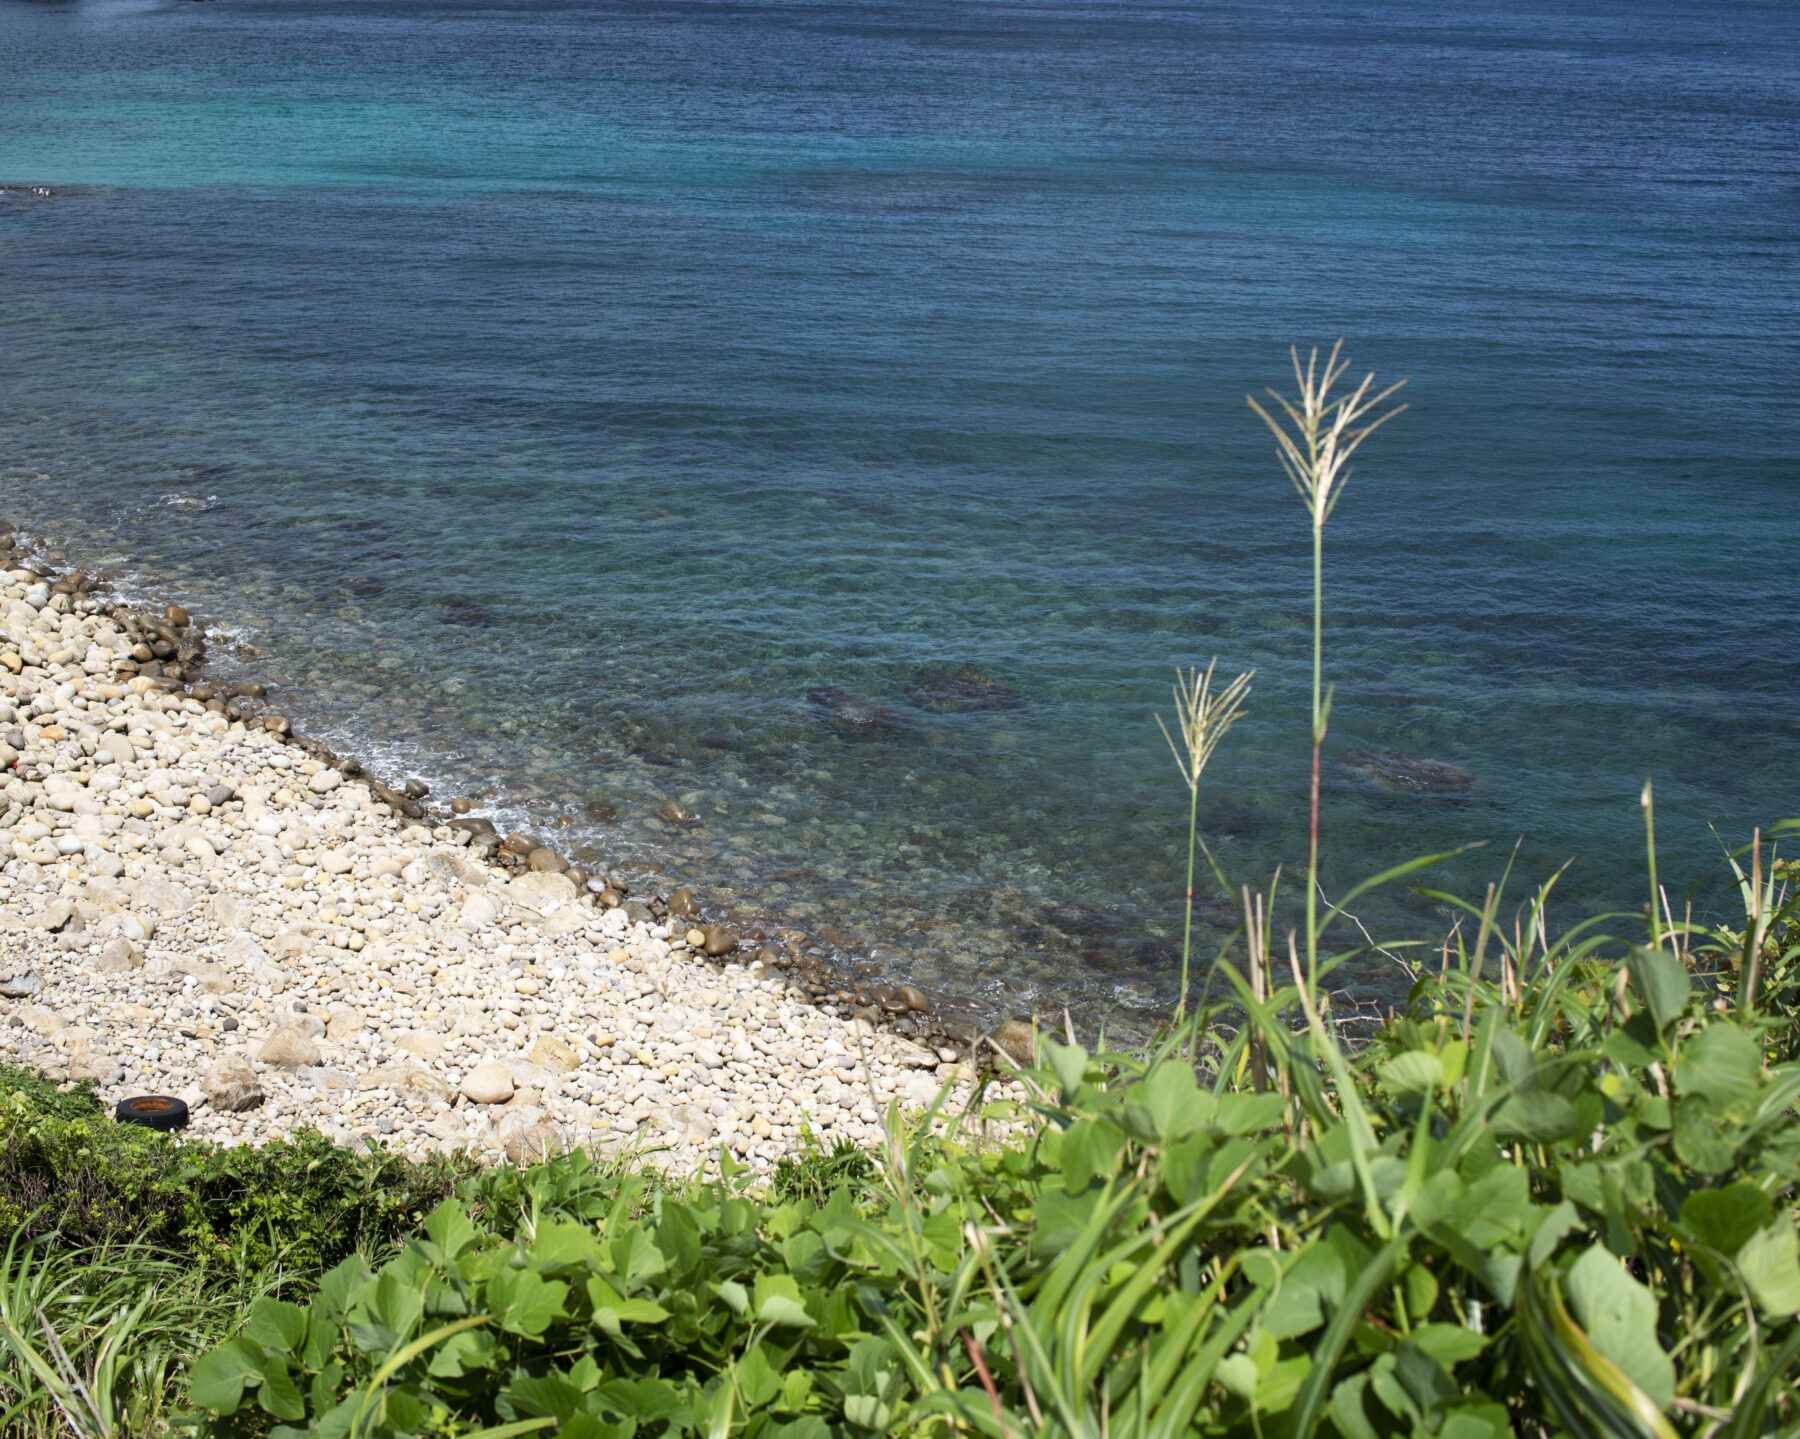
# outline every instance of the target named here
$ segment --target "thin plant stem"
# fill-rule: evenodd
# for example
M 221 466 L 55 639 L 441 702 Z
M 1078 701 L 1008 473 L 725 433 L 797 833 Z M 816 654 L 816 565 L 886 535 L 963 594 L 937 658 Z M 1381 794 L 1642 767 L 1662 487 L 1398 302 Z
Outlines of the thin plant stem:
M 1298 392 L 1293 400 L 1269 390 L 1280 417 L 1251 396 L 1247 402 L 1275 435 L 1282 465 L 1307 507 L 1312 530 L 1313 610 L 1311 697 L 1311 759 L 1305 945 L 1308 983 L 1316 983 L 1318 934 L 1317 902 L 1319 821 L 1322 747 L 1328 725 L 1332 696 L 1322 679 L 1323 627 L 1323 531 L 1349 477 L 1348 460 L 1370 433 L 1406 408 L 1403 404 L 1369 419 L 1405 381 L 1375 393 L 1372 371 L 1349 393 L 1330 399 L 1331 391 L 1348 368 L 1339 339 L 1321 368 L 1316 347 L 1303 367 L 1296 346 L 1290 350 Z

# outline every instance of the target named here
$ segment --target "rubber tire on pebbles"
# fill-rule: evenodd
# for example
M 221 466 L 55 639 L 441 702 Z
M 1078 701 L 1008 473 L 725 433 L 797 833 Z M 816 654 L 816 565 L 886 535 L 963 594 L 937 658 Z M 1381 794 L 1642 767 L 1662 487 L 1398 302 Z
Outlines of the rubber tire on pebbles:
M 187 1104 L 179 1099 L 168 1096 L 148 1095 L 128 1098 L 119 1102 L 114 1109 L 116 1122 L 138 1126 L 161 1132 L 168 1132 L 186 1128 L 190 1117 Z

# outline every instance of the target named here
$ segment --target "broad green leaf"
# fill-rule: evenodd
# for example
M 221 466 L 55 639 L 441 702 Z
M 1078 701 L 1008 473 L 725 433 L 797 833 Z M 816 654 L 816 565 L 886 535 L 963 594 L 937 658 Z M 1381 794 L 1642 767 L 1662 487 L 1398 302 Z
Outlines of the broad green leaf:
M 1773 1206 L 1767 1195 L 1757 1185 L 1746 1180 L 1739 1180 L 1722 1188 L 1695 1191 L 1682 1202 L 1680 1213 L 1681 1223 L 1695 1241 L 1727 1256 L 1735 1255 L 1753 1235 L 1768 1224 L 1773 1214 Z
M 797 1300 L 780 1295 L 770 1295 L 757 1306 L 757 1314 L 759 1321 L 777 1326 L 794 1327 L 811 1327 L 816 1323 L 807 1313 L 803 1305 Z
M 424 1302 L 423 1287 L 407 1282 L 396 1269 L 395 1264 L 391 1263 L 383 1268 L 372 1287 L 365 1295 L 372 1318 L 399 1336 L 408 1336 L 422 1314 Z
M 1457 1406 L 1447 1411 L 1438 1433 L 1438 1439 L 1512 1439 L 1513 1432 L 1505 1407 L 1493 1402 L 1482 1403 L 1478 1402 Z
M 1432 1093 L 1442 1082 L 1444 1073 L 1442 1064 L 1436 1055 L 1427 1051 L 1416 1050 L 1403 1053 L 1379 1065 L 1377 1071 L 1382 1086 L 1392 1097 L 1411 1098 Z
M 1679 958 L 1661 949 L 1654 950 L 1634 947 L 1626 961 L 1626 969 L 1632 986 L 1649 1009 L 1659 1031 L 1665 1030 L 1682 1013 L 1691 992 L 1691 976 Z
M 1246 1353 L 1230 1354 L 1220 1361 L 1214 1371 L 1214 1379 L 1226 1392 L 1236 1398 L 1247 1401 L 1254 1396 L 1259 1376 L 1255 1362 Z
M 1157 1141 L 1166 1146 L 1199 1131 L 1213 1122 L 1217 1103 L 1211 1093 L 1200 1089 L 1188 1063 L 1170 1060 L 1159 1065 L 1148 1078 L 1128 1091 L 1133 1104 L 1142 1106 L 1150 1115 Z
M 539 1376 L 524 1376 L 514 1379 L 503 1393 L 515 1409 L 524 1414 L 534 1416 L 550 1415 L 564 1422 L 582 1409 L 582 1393 L 563 1376 L 552 1373 Z
M 244 1334 L 269 1350 L 291 1356 L 302 1347 L 306 1333 L 307 1315 L 298 1305 L 264 1296 L 255 1302 L 243 1330 Z
M 1710 1101 L 1698 1095 L 1692 1095 L 1677 1102 L 1674 1118 L 1674 1149 L 1681 1162 L 1704 1174 L 1720 1174 L 1730 1169 L 1736 1159 L 1736 1143 L 1740 1130 L 1716 1113 Z
M 599 1245 L 592 1231 L 583 1225 L 562 1221 L 540 1224 L 531 1247 L 531 1263 L 540 1270 L 548 1272 L 575 1266 L 599 1265 L 600 1261 Z
M 873 1395 L 847 1395 L 843 1402 L 844 1416 L 850 1423 L 860 1428 L 873 1431 L 887 1430 L 892 1421 L 892 1409 Z
M 1547 1143 L 1571 1137 L 1577 1129 L 1576 1113 L 1569 1101 L 1548 1090 L 1532 1089 L 1515 1093 L 1503 1102 L 1493 1116 L 1492 1126 L 1497 1135 Z
M 360 1256 L 352 1255 L 339 1263 L 321 1279 L 318 1294 L 326 1302 L 334 1316 L 341 1319 L 348 1313 L 362 1288 L 373 1277 Z
M 476 1239 L 478 1232 L 461 1205 L 453 1200 L 444 1200 L 425 1220 L 424 1227 L 428 1236 L 448 1261 L 454 1261 L 463 1250 Z
M 1371 1422 L 1365 1409 L 1365 1397 L 1368 1391 L 1369 1377 L 1365 1371 L 1337 1384 L 1333 1391 L 1329 1412 L 1340 1433 L 1347 1439 L 1379 1439 L 1379 1432 Z
M 251 1342 L 240 1338 L 228 1341 L 203 1356 L 189 1372 L 190 1398 L 197 1408 L 229 1416 L 236 1412 L 246 1386 L 254 1387 L 262 1382 L 262 1357 L 259 1349 Z
M 622 1416 L 636 1419 L 642 1425 L 662 1420 L 679 1421 L 687 1413 L 679 1393 L 673 1384 L 661 1377 L 636 1380 L 618 1379 L 601 1384 L 599 1393 L 613 1410 Z
M 1479 1354 L 1489 1341 L 1485 1336 L 1460 1325 L 1444 1323 L 1430 1323 L 1416 1327 L 1408 1337 L 1410 1342 L 1447 1369 Z
M 1596 1350 L 1632 1380 L 1654 1404 L 1665 1411 L 1675 1395 L 1675 1368 L 1657 1340 L 1657 1303 L 1649 1290 L 1627 1272 L 1619 1259 L 1599 1243 L 1594 1245 L 1571 1267 L 1564 1286 L 1571 1309 Z
M 1080 1194 L 1095 1177 L 1110 1178 L 1116 1168 L 1118 1159 L 1125 1142 L 1125 1134 L 1104 1119 L 1085 1119 L 1077 1122 L 1062 1134 L 1060 1157 L 1065 1189 L 1071 1194 Z
M 466 1330 L 448 1337 L 433 1353 L 427 1372 L 434 1376 L 444 1378 L 455 1378 L 482 1368 L 491 1361 L 495 1342 L 487 1332 L 479 1330 Z
M 1675 1067 L 1675 1086 L 1682 1095 L 1701 1095 L 1721 1107 L 1755 1099 L 1762 1056 L 1757 1045 L 1740 1027 L 1717 1019 L 1682 1043 Z
M 1057 1076 L 1058 1081 L 1066 1095 L 1072 1096 L 1083 1081 L 1088 1060 L 1087 1051 L 1078 1044 L 1064 1045 L 1046 1036 L 1042 1041 L 1042 1053 Z
M 710 1283 L 711 1291 L 736 1314 L 741 1317 L 748 1314 L 750 1305 L 750 1295 L 743 1285 L 731 1280 Z
M 561 1281 L 547 1281 L 533 1271 L 508 1269 L 500 1272 L 486 1286 L 487 1304 L 505 1330 L 533 1338 L 542 1335 L 552 1322 L 563 1315 L 563 1301 L 568 1293 L 568 1285 Z
M 267 1355 L 263 1363 L 263 1381 L 256 1392 L 257 1404 L 276 1419 L 297 1420 L 305 1417 L 306 1405 L 284 1361 L 277 1356 Z
M 1278 1094 L 1241 1091 L 1226 1095 L 1218 1101 L 1218 1112 L 1212 1123 L 1213 1127 L 1226 1135 L 1242 1135 L 1269 1128 L 1280 1121 L 1287 1104 L 1286 1098 Z
M 771 1363 L 763 1344 L 758 1344 L 748 1352 L 736 1367 L 735 1376 L 741 1406 L 748 1408 L 759 1408 L 768 1404 L 781 1390 L 781 1376 L 777 1367 Z
M 1737 1264 L 1758 1305 L 1770 1318 L 1794 1316 L 1800 1310 L 1800 1245 L 1793 1225 L 1783 1216 L 1747 1241 L 1738 1252 Z
M 665 1272 L 666 1264 L 662 1253 L 643 1228 L 634 1226 L 629 1232 L 616 1238 L 611 1247 L 613 1271 L 622 1282 L 623 1289 L 627 1292 L 635 1289 L 645 1280 Z

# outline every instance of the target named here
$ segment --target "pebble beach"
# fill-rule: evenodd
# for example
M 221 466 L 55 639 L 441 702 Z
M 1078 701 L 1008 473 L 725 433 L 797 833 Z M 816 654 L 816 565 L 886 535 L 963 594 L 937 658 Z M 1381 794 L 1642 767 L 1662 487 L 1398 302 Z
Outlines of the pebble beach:
M 466 802 L 440 809 L 403 776 L 379 777 L 300 735 L 254 682 L 216 691 L 203 680 L 206 628 L 176 606 L 116 601 L 88 577 L 5 553 L 0 614 L 0 1058 L 63 1082 L 91 1080 L 105 1102 L 146 1094 L 175 1095 L 190 1107 L 189 1133 L 226 1144 L 265 1142 L 308 1127 L 348 1145 L 385 1144 L 415 1156 L 464 1150 L 515 1162 L 568 1148 L 637 1149 L 670 1168 L 692 1168 L 723 1147 L 759 1171 L 812 1136 L 825 1145 L 877 1141 L 886 1105 L 965 1107 L 989 1059 L 1030 1046 L 1030 1031 L 1014 1022 L 986 1035 L 950 1035 L 925 1022 L 926 996 L 904 989 L 863 1005 L 786 974 L 780 941 L 700 914 L 688 893 L 637 892 L 598 862 L 574 862 L 528 832 L 502 835 Z M 988 1075 L 987 1097 L 1012 1093 L 1013 1083 Z

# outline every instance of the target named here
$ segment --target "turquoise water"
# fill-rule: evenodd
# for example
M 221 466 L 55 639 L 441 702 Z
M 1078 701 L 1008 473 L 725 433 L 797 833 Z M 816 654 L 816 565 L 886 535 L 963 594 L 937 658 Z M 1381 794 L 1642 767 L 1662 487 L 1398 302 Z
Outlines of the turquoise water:
M 1369 746 L 1437 757 L 1479 777 L 1461 800 L 1401 800 L 1333 768 L 1325 812 L 1330 889 L 1411 853 L 1481 841 L 1438 881 L 1478 892 L 1516 841 L 1533 877 L 1571 860 L 1564 917 L 1640 902 L 1639 787 L 1655 775 L 1665 875 L 1700 880 L 1721 834 L 1796 813 L 1795 375 L 1800 366 L 1800 12 L 1785 4 L 1154 5 L 869 3 L 395 4 L 372 0 L 0 0 L 0 181 L 47 184 L 51 197 L 0 192 L 0 515 L 181 593 L 259 652 L 223 662 L 277 680 L 307 725 L 452 793 L 492 791 L 498 812 L 684 878 L 859 965 L 998 1012 L 1073 1001 L 1089 1014 L 1145 1014 L 1174 995 L 1185 799 L 1153 720 L 1177 663 L 1258 669 L 1252 712 L 1214 761 L 1201 810 L 1226 864 L 1250 881 L 1304 857 L 1306 524 L 1243 394 L 1284 380 L 1285 345 L 1350 337 L 1356 363 L 1409 382 L 1410 411 L 1370 444 L 1328 535 L 1330 668 L 1339 690 L 1328 754 Z M 945 715 L 912 702 L 916 675 L 965 663 L 1024 694 L 1018 707 Z M 892 709 L 896 727 L 870 737 L 835 729 L 806 693 L 826 685 Z M 1399 894 L 1358 911 L 1387 934 L 1441 928 L 1433 902 Z M 701 829 L 671 833 L 652 816 L 672 796 L 702 815 Z M 1394 993 L 1393 966 L 1371 962 L 1354 976 L 1364 998 Z

